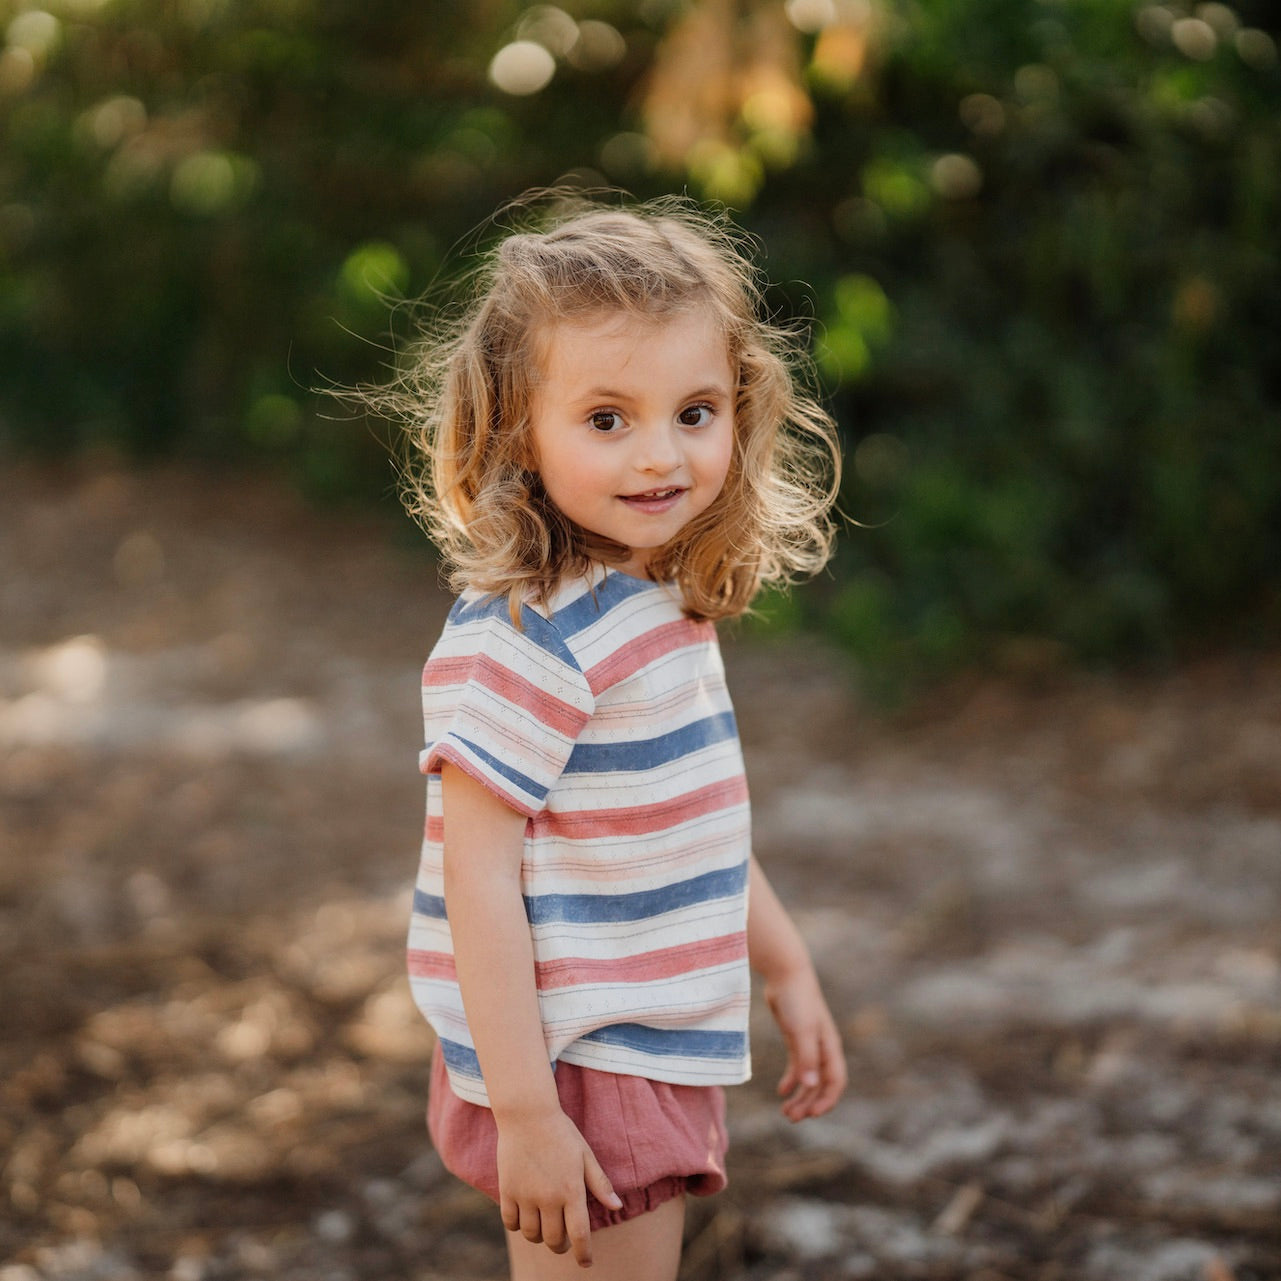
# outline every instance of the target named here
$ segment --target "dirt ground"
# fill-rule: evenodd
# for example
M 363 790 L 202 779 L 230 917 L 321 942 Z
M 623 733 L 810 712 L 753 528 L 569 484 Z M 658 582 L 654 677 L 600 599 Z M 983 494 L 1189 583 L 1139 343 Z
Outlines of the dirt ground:
M 503 1234 L 488 1204 L 444 1175 L 422 1129 L 429 1036 L 409 1003 L 401 953 L 421 818 L 417 673 L 447 607 L 431 564 L 404 524 L 310 511 L 276 485 L 239 477 L 7 464 L 0 482 L 0 1281 L 239 1281 L 472 1281 L 503 1276 Z M 755 1016 L 756 1079 L 731 1097 L 731 1189 L 691 1208 L 684 1280 L 1277 1281 L 1281 1253 L 1281 653 L 1223 655 L 1155 677 L 962 681 L 892 721 L 861 706 L 840 662 L 815 645 L 728 637 L 725 646 L 753 787 L 758 850 L 813 946 L 851 1051 L 852 1089 L 832 1117 L 790 1128 L 772 1098 L 781 1056 L 766 1017 Z

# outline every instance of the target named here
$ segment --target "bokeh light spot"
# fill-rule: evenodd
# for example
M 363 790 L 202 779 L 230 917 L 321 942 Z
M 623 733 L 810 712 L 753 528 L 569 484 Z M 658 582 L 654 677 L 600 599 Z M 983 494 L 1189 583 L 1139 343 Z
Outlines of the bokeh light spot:
M 602 168 L 613 178 L 627 178 L 648 171 L 654 163 L 654 148 L 647 136 L 636 132 L 621 132 L 608 139 L 601 147 L 599 157 Z
M 824 28 L 816 42 L 811 65 L 811 74 L 820 83 L 837 92 L 846 92 L 853 86 L 862 72 L 867 59 L 868 39 L 865 27 L 841 23 Z
M 108 99 L 91 110 L 88 120 L 89 130 L 94 140 L 102 147 L 108 149 L 115 147 L 123 140 L 142 131 L 147 125 L 147 112 L 143 103 L 134 96 L 119 95 Z
M 489 78 L 503 92 L 516 96 L 527 96 L 538 92 L 549 84 L 555 72 L 555 58 L 543 45 L 534 41 L 518 40 L 500 49 L 489 65 Z
M 579 25 L 566 11 L 552 5 L 534 5 L 523 14 L 515 30 L 519 40 L 536 42 L 556 56 L 567 56 L 581 37 Z
M 731 206 L 748 204 L 758 191 L 764 176 L 760 161 L 753 155 L 727 143 L 712 139 L 705 139 L 696 144 L 689 153 L 688 164 L 691 174 L 707 196 Z
M 1149 4 L 1140 9 L 1135 18 L 1136 27 L 1140 35 L 1150 43 L 1159 46 L 1168 43 L 1175 16 L 1170 10 L 1159 4 Z
M 211 216 L 226 211 L 248 194 L 256 182 L 256 171 L 251 162 L 222 152 L 202 151 L 186 157 L 175 167 L 170 184 L 170 198 L 176 209 L 196 215 Z
M 93 702 L 100 698 L 105 688 L 107 672 L 107 651 L 103 640 L 95 635 L 82 635 L 53 646 L 40 653 L 36 663 L 38 678 L 43 688 L 59 698 L 72 703 Z
M 10 21 L 6 30 L 7 43 L 12 48 L 26 49 L 38 62 L 47 59 L 57 46 L 61 35 L 61 24 L 55 16 L 43 10 L 34 9 L 19 14 Z
M 1197 61 L 1207 61 L 1214 57 L 1218 43 L 1218 37 L 1213 27 L 1201 18 L 1182 18 L 1175 21 L 1171 28 L 1171 38 L 1176 48 L 1187 57 Z
M 887 158 L 880 158 L 867 163 L 861 174 L 863 188 L 868 198 L 876 202 L 891 216 L 910 218 L 922 213 L 930 205 L 930 189 L 914 168 Z
M 1255 70 L 1264 71 L 1269 70 L 1277 64 L 1278 54 L 1275 40 L 1267 31 L 1255 28 L 1247 28 L 1238 32 L 1234 40 L 1235 48 L 1242 61 Z
M 339 280 L 340 290 L 345 300 L 358 306 L 381 306 L 388 295 L 402 293 L 409 283 L 410 275 L 409 265 L 396 247 L 388 242 L 372 241 L 361 245 L 348 256 L 340 270 Z
M 162 158 L 156 149 L 149 144 L 146 135 L 127 140 L 111 157 L 103 177 L 103 188 L 108 197 L 115 200 L 128 200 L 143 195 L 159 180 L 163 165 Z
M 956 152 L 939 157 L 931 166 L 931 183 L 935 190 L 946 199 L 955 200 L 969 199 L 977 195 L 982 188 L 983 178 L 981 167 L 970 157 Z
M 1059 80 L 1055 71 L 1050 67 L 1042 63 L 1031 63 L 1018 68 L 1014 77 L 1014 87 L 1019 98 L 1028 103 L 1052 101 L 1059 95 Z
M 995 136 L 1002 132 L 1006 123 L 1006 114 L 1004 106 L 995 96 L 985 93 L 972 93 L 962 99 L 959 108 L 959 114 L 962 121 L 971 131 L 980 136 Z
M 1221 40 L 1230 40 L 1241 26 L 1239 16 L 1227 4 L 1210 2 L 1199 4 L 1195 10 L 1195 16 L 1209 25 Z
M 799 30 L 806 33 L 815 33 L 837 21 L 837 9 L 834 0 L 787 0 L 785 11 L 790 22 Z
M 594 20 L 585 20 L 578 26 L 578 39 L 568 52 L 568 59 L 574 67 L 587 71 L 599 71 L 614 66 L 622 60 L 626 53 L 626 41 L 620 32 L 610 24 Z
M 782 76 L 770 76 L 746 97 L 741 109 L 742 120 L 753 130 L 780 130 L 794 133 L 808 125 L 811 114 L 809 101 L 804 93 Z
M 823 369 L 839 381 L 851 382 L 860 377 L 870 363 L 870 350 L 864 337 L 856 330 L 850 327 L 842 326 L 830 330 L 824 334 L 817 345 L 816 352 L 819 363 Z
M 37 69 L 35 58 L 28 49 L 20 47 L 9 47 L 0 54 L 0 93 L 15 96 L 25 91 L 35 80 Z

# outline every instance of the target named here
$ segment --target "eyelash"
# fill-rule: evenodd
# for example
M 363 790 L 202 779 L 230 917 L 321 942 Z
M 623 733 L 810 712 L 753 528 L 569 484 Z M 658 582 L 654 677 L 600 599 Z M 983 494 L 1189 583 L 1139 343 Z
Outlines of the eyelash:
M 678 421 L 682 415 L 695 411 L 702 411 L 708 416 L 701 423 L 682 423 L 682 426 L 692 429 L 703 426 L 715 415 L 715 407 L 708 402 L 698 402 L 684 407 L 677 415 Z M 623 416 L 619 411 L 607 409 L 593 411 L 588 417 L 588 422 L 592 429 L 604 435 L 614 434 L 618 427 L 607 429 L 597 426 L 597 419 L 612 418 L 622 420 Z

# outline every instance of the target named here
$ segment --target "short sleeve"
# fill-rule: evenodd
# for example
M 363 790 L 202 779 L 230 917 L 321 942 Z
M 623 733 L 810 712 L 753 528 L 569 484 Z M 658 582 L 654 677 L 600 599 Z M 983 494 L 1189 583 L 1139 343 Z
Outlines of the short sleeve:
M 505 600 L 476 603 L 458 602 L 423 672 L 422 688 L 425 740 L 419 767 L 424 774 L 438 773 L 444 760 L 456 765 L 494 792 L 508 806 L 530 817 L 544 810 L 548 793 L 563 771 L 580 732 L 594 710 L 594 700 L 584 674 L 552 624 L 533 610 L 525 609 L 520 630 L 511 623 Z

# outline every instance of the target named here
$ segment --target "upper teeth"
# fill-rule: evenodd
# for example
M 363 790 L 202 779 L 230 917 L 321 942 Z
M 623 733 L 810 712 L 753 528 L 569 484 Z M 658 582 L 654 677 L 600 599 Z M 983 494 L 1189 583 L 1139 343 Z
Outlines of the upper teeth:
M 654 499 L 667 497 L 679 492 L 677 488 L 673 488 L 660 491 L 652 491 L 635 496 L 644 499 Z

